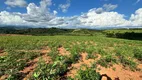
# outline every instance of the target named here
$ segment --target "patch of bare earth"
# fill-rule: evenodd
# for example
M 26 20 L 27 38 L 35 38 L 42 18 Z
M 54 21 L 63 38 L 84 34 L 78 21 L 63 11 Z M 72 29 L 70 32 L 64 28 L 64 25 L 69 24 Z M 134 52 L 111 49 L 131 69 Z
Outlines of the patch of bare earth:
M 0 80 L 4 80 L 9 76 L 7 75 L 2 75 L 4 76 L 0 76 Z
M 1 53 L 0 52 L 0 56 L 6 56 L 8 54 L 5 52 Z
M 50 51 L 50 49 L 45 47 L 46 48 L 44 48 L 39 52 L 41 52 L 41 56 L 38 57 L 28 62 L 29 65 L 26 67 L 21 71 L 19 72 L 26 74 L 27 74 L 23 80 L 28 80 L 31 76 L 34 71 L 34 70 L 37 66 L 37 63 L 41 57 L 47 64 L 50 63 L 51 59 L 48 55 L 47 57 L 47 53 L 51 52 Z
M 90 42 L 92 45 L 97 46 L 97 45 L 94 41 L 90 41 Z
M 74 78 L 78 70 L 80 69 L 82 65 L 87 65 L 85 66 L 91 67 L 91 63 L 95 62 L 94 61 L 94 59 L 87 59 L 88 54 L 86 53 L 82 53 L 79 61 L 77 62 L 79 63 L 72 64 L 70 68 L 69 67 L 70 70 L 67 74 L 68 77 L 70 77 Z
M 122 65 L 114 65 L 110 68 L 106 68 L 99 66 L 98 67 L 99 70 L 96 71 L 98 72 L 102 75 L 106 75 L 107 77 L 105 77 L 101 80 L 109 80 L 106 78 L 108 77 L 112 79 L 113 80 L 142 80 L 142 72 L 138 71 L 134 71 L 134 72 L 130 70 L 126 70 Z
M 0 50 L 0 56 L 4 56 L 8 54 L 7 53 L 3 51 L 5 50 L 1 49 Z
M 59 47 L 58 49 L 59 55 L 64 56 L 69 56 L 70 54 L 69 50 L 68 52 L 64 47 Z
M 138 68 L 142 70 L 142 64 L 140 64 L 139 63 Z

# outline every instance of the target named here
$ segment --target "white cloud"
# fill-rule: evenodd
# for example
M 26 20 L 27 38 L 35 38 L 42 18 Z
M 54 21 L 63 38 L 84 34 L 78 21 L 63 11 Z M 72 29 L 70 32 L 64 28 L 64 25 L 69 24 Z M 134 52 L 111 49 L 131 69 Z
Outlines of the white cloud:
M 55 17 L 55 11 L 54 13 L 50 13 L 50 9 L 48 8 L 51 4 L 52 6 L 52 4 L 51 0 L 43 0 L 40 2 L 40 6 L 35 5 L 34 3 L 30 3 L 27 7 L 27 14 L 25 14 L 23 15 L 23 19 L 30 22 L 40 22 L 49 21 Z
M 41 0 L 40 2 L 40 6 L 43 10 L 44 9 L 47 7 L 52 5 L 52 1 L 50 0 Z
M 10 13 L 5 11 L 1 11 L 3 12 L 0 12 L 0 22 L 3 24 L 10 25 L 8 24 L 12 25 L 10 24 L 17 25 L 24 22 L 22 18 L 20 16 L 13 13 L 13 14 Z M 19 14 L 18 12 L 17 14 Z
M 106 4 L 105 3 L 102 7 L 91 9 L 92 10 L 93 10 L 97 13 L 99 14 L 105 12 L 111 11 L 117 8 L 118 6 L 119 5 Z
M 26 7 L 27 6 L 27 2 L 24 0 L 6 0 L 5 3 L 7 5 L 13 7 L 18 7 L 16 6 L 21 7 Z
M 38 6 L 33 3 L 29 3 L 27 7 L 27 13 L 22 14 L 20 13 L 21 14 L 17 13 L 10 13 L 6 11 L 2 11 L 0 15 L 0 18 L 1 24 L 12 25 L 19 25 L 36 26 L 34 27 L 39 26 L 46 26 L 44 25 L 48 26 L 48 22 L 54 18 L 56 17 L 55 12 L 56 14 L 58 13 L 54 11 L 53 13 L 51 13 L 49 8 L 48 7 L 52 5 L 52 4 L 51 0 L 41 0 L 40 3 L 40 5 Z
M 70 0 L 67 0 L 67 3 L 65 4 L 61 4 L 59 5 L 59 9 L 63 10 L 62 11 L 63 13 L 64 11 L 64 13 L 68 11 L 68 7 L 69 8 L 71 4 L 70 5 Z
M 53 12 L 55 16 L 58 12 L 56 10 L 53 11 Z
M 142 26 L 142 8 L 141 8 L 137 10 L 136 10 L 135 14 L 132 14 L 130 18 L 131 23 L 132 21 L 133 26 Z
M 105 11 L 111 11 L 117 8 L 118 6 L 118 5 L 106 4 L 104 4 L 103 7 Z
M 142 0 L 138 0 L 134 3 L 136 4 L 140 2 Z
M 17 25 L 26 26 L 43 27 L 48 27 L 46 28 L 52 27 L 69 28 L 92 28 L 90 29 L 99 28 L 118 27 L 116 28 L 121 27 L 119 28 L 124 27 L 142 27 L 142 8 L 138 9 L 135 13 L 131 15 L 130 19 L 128 20 L 125 19 L 125 15 L 124 14 L 120 14 L 117 12 L 111 10 L 113 10 L 118 7 L 116 6 L 118 5 L 106 4 L 102 6 L 104 7 L 90 9 L 89 11 L 78 16 L 64 17 L 59 17 L 55 14 L 58 14 L 58 12 L 54 10 L 52 11 L 51 12 L 49 7 L 52 5 L 52 1 L 50 0 L 43 0 L 39 3 L 41 4 L 38 6 L 36 4 L 32 3 L 28 4 L 27 9 L 27 13 L 17 13 L 19 12 L 12 13 L 5 11 L 0 12 L 0 24 L 3 25 Z
M 95 27 L 93 26 L 98 27 L 105 27 L 103 26 L 110 27 L 119 26 L 124 24 L 127 23 L 127 20 L 124 19 L 124 15 L 122 14 L 120 14 L 116 12 L 104 12 L 100 14 L 96 13 L 96 11 L 91 10 L 86 14 L 81 15 L 81 17 L 79 18 L 82 24 L 82 25 L 87 26 Z M 87 17 L 84 17 L 85 16 Z

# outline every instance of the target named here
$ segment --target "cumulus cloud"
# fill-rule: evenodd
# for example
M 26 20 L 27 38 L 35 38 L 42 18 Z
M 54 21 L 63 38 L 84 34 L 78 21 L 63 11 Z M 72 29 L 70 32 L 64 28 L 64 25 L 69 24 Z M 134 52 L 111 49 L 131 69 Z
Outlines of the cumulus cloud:
M 53 11 L 53 12 L 55 16 L 58 12 L 56 10 Z
M 17 13 L 15 14 L 14 13 L 12 14 L 6 11 L 3 11 L 0 13 L 0 22 L 1 22 L 1 24 L 6 24 L 6 25 L 9 25 L 9 24 L 14 24 L 14 25 L 17 25 L 23 23 L 24 22 L 23 19 L 19 16 L 20 15 L 20 13 Z M 19 15 L 18 15 L 19 14 Z
M 139 9 L 135 11 L 136 12 L 129 17 L 131 18 L 127 20 L 126 21 L 125 16 L 124 14 L 117 13 L 119 12 L 111 11 L 117 8 L 117 5 L 108 4 L 104 4 L 103 6 L 99 8 L 95 8 L 91 9 L 87 12 L 77 16 L 63 17 L 59 17 L 55 14 L 58 14 L 58 12 L 54 10 L 52 11 L 51 12 L 49 7 L 52 5 L 52 1 L 50 0 L 42 0 L 41 2 L 40 0 L 40 4 L 38 7 L 37 5 L 33 3 L 29 3 L 27 7 L 27 13 L 10 12 L 4 11 L 0 12 L 0 24 L 5 25 L 14 25 L 29 26 L 40 27 L 44 27 L 51 28 L 49 27 L 67 28 L 91 28 L 89 29 L 100 28 L 117 27 L 117 28 L 128 27 L 142 27 L 142 8 Z
M 13 7 L 26 7 L 27 6 L 27 2 L 24 0 L 6 0 L 5 3 L 7 5 Z
M 95 12 L 99 14 L 105 12 L 111 11 L 117 8 L 118 6 L 119 5 L 106 4 L 105 3 L 102 7 L 98 8 L 91 9 L 96 11 Z
M 40 6 L 35 5 L 34 3 L 30 3 L 27 7 L 27 14 L 25 14 L 23 15 L 23 19 L 30 22 L 40 22 L 49 21 L 55 17 L 55 10 L 54 13 L 51 13 L 49 8 L 48 8 L 51 4 L 52 6 L 52 4 L 51 0 L 43 0 L 40 2 Z M 56 13 L 57 15 L 57 12 Z
M 107 26 L 105 27 L 119 26 L 123 24 L 127 23 L 127 20 L 124 19 L 124 15 L 122 14 L 120 14 L 116 12 L 104 12 L 100 14 L 96 13 L 96 11 L 92 10 L 91 10 L 86 14 L 81 15 L 81 17 L 79 18 L 81 22 L 82 23 L 84 23 L 82 25 L 86 26 L 90 26 L 95 27 L 93 26 L 102 27 Z
M 137 10 L 136 10 L 135 14 L 132 14 L 130 18 L 131 23 L 132 21 L 133 26 L 142 26 L 142 8 L 141 8 Z
M 106 4 L 104 4 L 103 7 L 105 11 L 111 11 L 117 8 L 118 6 L 118 5 Z
M 10 13 L 6 11 L 2 11 L 0 14 L 0 18 L 1 24 L 12 25 L 10 24 L 15 25 L 23 25 L 27 26 L 25 25 L 30 26 L 46 26 L 44 25 L 49 26 L 47 25 L 49 21 L 55 18 L 57 13 L 56 11 L 50 12 L 49 6 L 53 5 L 52 4 L 52 1 L 50 0 L 41 0 L 40 3 L 40 5 L 38 6 L 33 3 L 29 3 L 27 7 L 27 13 L 22 13 L 24 14 L 20 13 Z
M 64 11 L 64 13 L 68 11 L 68 7 L 69 8 L 71 4 L 70 5 L 70 0 L 67 0 L 67 3 L 65 4 L 61 4 L 59 5 L 59 9 L 63 10 L 62 11 L 63 13 Z

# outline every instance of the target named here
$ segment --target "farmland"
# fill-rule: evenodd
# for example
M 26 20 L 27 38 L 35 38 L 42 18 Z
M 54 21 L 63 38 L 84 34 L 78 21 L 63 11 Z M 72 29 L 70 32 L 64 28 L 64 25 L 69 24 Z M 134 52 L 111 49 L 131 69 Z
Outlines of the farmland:
M 4 79 L 11 80 L 29 80 L 27 79 L 34 80 L 88 80 L 86 79 L 93 80 L 99 80 L 103 78 L 107 78 L 109 80 L 109 79 L 116 80 L 120 79 L 121 80 L 141 80 L 142 78 L 142 41 L 140 40 L 131 40 L 116 38 L 106 37 L 104 34 L 97 32 L 98 34 L 94 33 L 86 35 L 79 35 L 81 36 L 75 35 L 73 35 L 78 33 L 73 33 L 69 36 L 65 35 L 43 36 L 37 36 L 25 35 L 27 36 L 19 35 L 10 35 L 6 36 L 4 35 L 0 36 L 0 80 L 6 80 Z M 85 34 L 87 33 L 82 33 Z

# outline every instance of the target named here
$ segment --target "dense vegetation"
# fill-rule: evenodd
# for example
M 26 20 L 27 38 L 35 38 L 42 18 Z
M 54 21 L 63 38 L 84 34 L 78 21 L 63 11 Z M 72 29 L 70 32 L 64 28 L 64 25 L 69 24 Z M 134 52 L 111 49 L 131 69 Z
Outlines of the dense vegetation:
M 44 36 L 51 35 L 49 36 L 60 35 L 92 35 L 97 32 L 101 32 L 97 30 L 80 29 L 67 29 L 53 28 L 55 27 L 51 28 L 27 28 L 23 29 L 13 28 L 8 28 L 2 27 L 4 28 L 0 28 L 0 34 L 17 34 L 28 35 L 32 35 L 36 36 L 34 35 L 39 36 L 40 35 Z
M 107 30 L 103 32 L 109 37 L 122 38 L 127 39 L 140 40 L 142 39 L 142 30 L 141 29 L 137 30 L 139 29 L 132 29 L 128 30 Z

